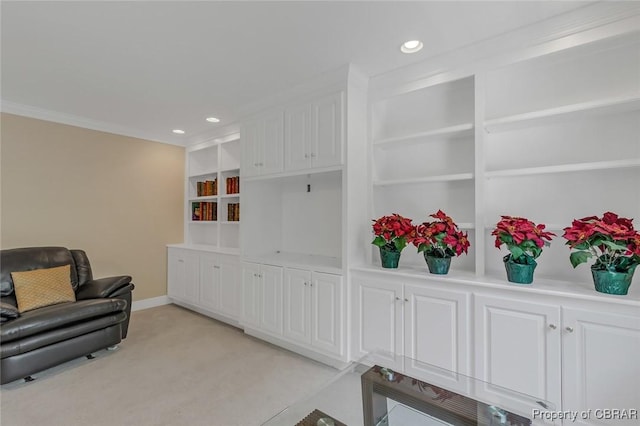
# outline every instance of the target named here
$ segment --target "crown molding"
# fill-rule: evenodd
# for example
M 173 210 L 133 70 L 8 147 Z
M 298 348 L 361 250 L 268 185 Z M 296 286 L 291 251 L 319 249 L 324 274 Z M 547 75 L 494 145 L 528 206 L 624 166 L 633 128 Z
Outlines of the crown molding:
M 178 142 L 167 139 L 160 139 L 155 136 L 136 129 L 131 128 L 74 115 L 52 111 L 28 105 L 20 104 L 2 99 L 0 102 L 0 112 L 7 113 L 37 119 L 93 130 L 146 140 L 156 142 L 185 147 L 183 143 Z
M 576 10 L 533 24 L 429 58 L 423 61 L 371 77 L 369 84 L 373 101 L 444 82 L 463 78 L 488 69 L 565 49 L 609 37 L 637 32 L 640 27 L 640 2 L 610 2 L 606 1 L 593 3 Z

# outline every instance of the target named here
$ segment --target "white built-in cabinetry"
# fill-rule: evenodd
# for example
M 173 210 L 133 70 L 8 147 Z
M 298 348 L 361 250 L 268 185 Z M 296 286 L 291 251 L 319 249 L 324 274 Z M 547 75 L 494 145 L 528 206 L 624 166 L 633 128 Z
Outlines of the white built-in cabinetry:
M 343 165 L 343 101 L 344 93 L 341 91 L 323 96 L 316 99 L 291 106 L 285 109 L 285 126 L 284 139 L 285 157 L 284 166 L 287 171 L 302 170 Z
M 476 391 L 479 397 L 495 401 L 504 401 L 510 406 L 526 405 L 526 400 L 519 400 L 515 394 L 504 392 L 500 386 L 552 402 L 557 410 L 587 412 L 590 408 L 593 412 L 588 419 L 578 418 L 576 424 L 637 424 L 637 419 L 629 418 L 625 419 L 605 418 L 601 412 L 600 419 L 593 409 L 634 409 L 640 402 L 640 366 L 623 360 L 640 350 L 640 319 L 637 303 L 629 303 L 611 298 L 594 302 L 577 299 L 571 294 L 548 297 L 537 295 L 524 297 L 515 293 L 481 294 L 475 297 L 475 376 L 487 382 Z
M 283 146 L 284 128 L 283 113 L 281 109 L 274 109 L 244 122 L 241 129 L 242 141 L 242 171 L 244 177 L 267 175 L 277 173 L 283 171 Z
M 243 317 L 241 322 L 245 332 L 334 365 L 340 365 L 348 359 L 347 328 L 348 297 L 345 279 L 348 258 L 365 258 L 363 254 L 352 256 L 361 240 L 356 234 L 362 218 L 366 217 L 366 175 L 359 166 L 366 158 L 366 79 L 347 66 L 311 89 L 305 87 L 296 89 L 296 95 L 288 101 L 279 103 L 245 121 L 241 127 L 243 162 L 242 180 L 243 202 L 243 222 L 241 236 L 243 264 Z M 261 165 L 261 146 L 271 145 L 274 167 Z M 278 268 L 280 275 L 268 279 L 264 271 Z M 357 222 L 348 216 L 358 212 Z M 351 161 L 354 166 L 352 170 L 346 163 Z
M 240 206 L 239 182 L 241 159 L 241 147 L 238 132 L 191 146 L 186 149 L 184 223 L 185 243 L 168 245 L 167 261 L 168 267 L 168 296 L 173 302 L 235 325 L 239 322 L 241 310 L 240 243 L 240 223 L 238 216 L 234 217 L 230 205 Z M 233 187 L 227 184 L 228 179 L 233 179 L 236 183 Z M 203 191 L 205 181 L 209 183 L 209 191 Z
M 560 236 L 573 219 L 613 211 L 625 217 L 640 218 L 640 139 L 640 38 L 637 33 L 585 43 L 566 44 L 564 49 L 552 43 L 542 48 L 519 51 L 512 62 L 502 58 L 490 66 L 484 63 L 467 76 L 446 72 L 409 84 L 403 80 L 395 92 L 387 87 L 377 90 L 373 78 L 370 111 L 373 183 L 373 218 L 396 212 L 420 222 L 429 220 L 428 215 L 441 208 L 470 233 L 471 248 L 469 255 L 454 259 L 451 268 L 482 276 L 505 277 L 501 258 L 506 252 L 495 249 L 490 233 L 502 215 L 525 216 L 559 235 L 540 257 L 535 277 L 580 282 L 591 279 L 587 266 L 573 270 L 568 260 L 569 252 Z M 411 247 L 404 251 L 400 262 L 406 266 L 422 266 L 425 262 Z
M 241 312 L 241 288 L 240 269 L 238 256 L 197 249 L 190 249 L 175 245 L 168 248 L 168 295 L 173 302 L 232 324 L 238 324 Z
M 437 280 L 426 283 L 417 277 L 403 277 L 360 270 L 352 274 L 352 320 L 353 324 L 352 345 L 353 357 L 357 358 L 371 353 L 375 354 L 376 361 L 391 368 L 395 368 L 434 384 L 446 385 L 450 389 L 466 390 L 467 383 L 457 374 L 470 375 L 470 317 L 471 307 L 470 294 L 462 290 L 445 288 Z M 406 360 L 411 365 L 405 365 Z
M 537 288 L 507 284 L 499 280 L 480 282 L 469 274 L 442 277 L 426 275 L 419 271 L 382 271 L 375 267 L 362 267 L 352 271 L 352 348 L 354 357 L 373 352 L 379 363 L 423 380 L 475 395 L 478 399 L 530 414 L 530 396 L 537 398 L 550 410 L 585 411 L 598 408 L 634 409 L 640 402 L 640 368 L 629 359 L 640 350 L 640 292 L 636 291 L 628 298 L 593 294 L 587 289 L 578 289 L 572 284 L 559 285 L 549 281 Z M 633 419 L 621 420 L 598 418 L 593 414 L 587 421 L 579 419 L 578 424 L 635 424 Z M 471 382 L 465 380 L 467 375 L 479 380 Z

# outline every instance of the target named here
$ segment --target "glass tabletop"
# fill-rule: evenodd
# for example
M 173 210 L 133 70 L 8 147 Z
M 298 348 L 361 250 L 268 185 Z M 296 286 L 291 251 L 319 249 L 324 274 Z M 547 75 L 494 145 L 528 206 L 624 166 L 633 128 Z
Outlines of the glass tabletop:
M 371 354 L 349 364 L 324 385 L 312 390 L 296 402 L 265 422 L 263 426 L 440 426 L 448 425 L 463 426 L 522 426 L 553 425 L 555 420 L 545 417 L 544 412 L 552 412 L 555 408 L 550 402 L 417 361 L 406 357 L 401 360 L 402 370 L 387 368 L 380 364 L 382 357 L 377 354 Z

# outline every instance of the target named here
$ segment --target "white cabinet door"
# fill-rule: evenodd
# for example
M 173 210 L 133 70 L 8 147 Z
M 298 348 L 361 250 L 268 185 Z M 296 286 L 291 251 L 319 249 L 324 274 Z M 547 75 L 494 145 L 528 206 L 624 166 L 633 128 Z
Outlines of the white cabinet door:
M 260 328 L 264 330 L 275 334 L 282 335 L 283 331 L 283 268 L 274 266 L 265 265 L 261 265 L 260 269 L 261 289 L 260 324 Z
M 334 354 L 342 355 L 343 349 L 343 325 L 342 314 L 343 310 L 342 281 L 342 276 L 331 274 L 314 272 L 311 285 L 311 344 L 315 347 Z
M 556 409 L 560 409 L 561 381 L 561 353 L 560 306 L 528 302 L 521 298 L 497 297 L 478 295 L 475 299 L 475 334 L 476 338 L 475 357 L 475 376 L 485 382 L 477 388 L 477 392 L 489 401 L 503 404 L 528 413 L 531 409 L 530 400 L 521 396 L 507 392 L 503 388 L 509 389 L 554 404 Z
M 241 131 L 242 161 L 242 171 L 243 175 L 249 177 L 259 175 L 261 171 L 260 165 L 261 157 L 261 142 L 264 123 L 260 120 L 253 120 L 242 124 Z
M 309 271 L 291 268 L 286 268 L 284 272 L 284 336 L 305 343 L 310 343 L 310 311 L 309 313 L 310 301 L 311 272 Z
M 299 170 L 311 167 L 311 146 L 312 128 L 311 115 L 312 109 L 310 103 L 300 105 L 288 108 L 285 112 L 285 131 L 284 142 L 285 163 L 284 165 L 286 170 Z
M 185 296 L 185 279 L 186 275 L 184 255 L 184 250 L 173 248 L 168 248 L 167 259 L 168 270 L 167 271 L 168 278 L 167 287 L 167 293 L 169 297 L 180 300 L 184 300 Z
M 354 277 L 353 296 L 354 305 L 353 318 L 354 341 L 352 345 L 355 357 L 360 357 L 375 352 L 379 354 L 378 358 L 382 365 L 403 370 L 402 353 L 403 349 L 402 312 L 402 285 L 396 283 L 361 277 Z
M 260 326 L 261 308 L 261 288 L 260 265 L 251 263 L 244 262 L 242 265 L 242 323 L 253 326 Z
M 219 309 L 220 313 L 235 319 L 239 316 L 240 310 L 239 296 L 240 294 L 240 283 L 238 275 L 239 269 L 237 259 L 224 255 L 219 255 L 219 268 L 218 270 L 220 279 L 219 282 Z
M 279 109 L 244 123 L 241 128 L 242 158 L 243 165 L 242 170 L 243 175 L 248 177 L 280 172 L 283 171 L 283 159 L 284 131 L 283 114 Z
M 276 111 L 267 115 L 263 119 L 263 131 L 260 146 L 260 159 L 258 162 L 260 170 L 260 174 L 269 174 L 283 171 L 283 152 L 284 138 L 283 131 L 284 123 L 282 111 Z
M 405 371 L 411 376 L 436 385 L 446 386 L 452 390 L 469 391 L 469 382 L 457 374 L 470 375 L 470 349 L 470 294 L 462 292 L 439 290 L 423 286 L 404 285 L 404 337 Z
M 563 410 L 574 410 L 581 413 L 591 409 L 588 421 L 578 417 L 576 424 L 634 426 L 638 424 L 638 415 L 623 417 L 603 410 L 610 409 L 640 409 L 640 365 L 637 361 L 637 356 L 640 352 L 640 317 L 621 315 L 614 313 L 564 308 L 562 333 L 563 337 Z
M 216 311 L 220 308 L 220 301 L 219 297 L 220 293 L 220 267 L 216 255 L 209 253 L 202 253 L 200 256 L 200 291 L 199 304 L 205 308 Z
M 312 114 L 313 132 L 311 140 L 311 150 L 310 154 L 313 167 L 325 167 L 339 165 L 343 164 L 343 92 L 339 92 L 315 101 L 312 105 Z

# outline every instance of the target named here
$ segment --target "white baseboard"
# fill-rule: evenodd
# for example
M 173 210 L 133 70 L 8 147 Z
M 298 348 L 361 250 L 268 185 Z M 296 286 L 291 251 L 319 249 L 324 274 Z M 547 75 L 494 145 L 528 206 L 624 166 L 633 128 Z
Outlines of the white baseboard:
M 133 301 L 132 306 L 132 311 L 142 310 L 164 305 L 171 303 L 170 299 L 165 294 L 164 296 L 160 296 L 152 298 L 145 299 L 137 301 Z

